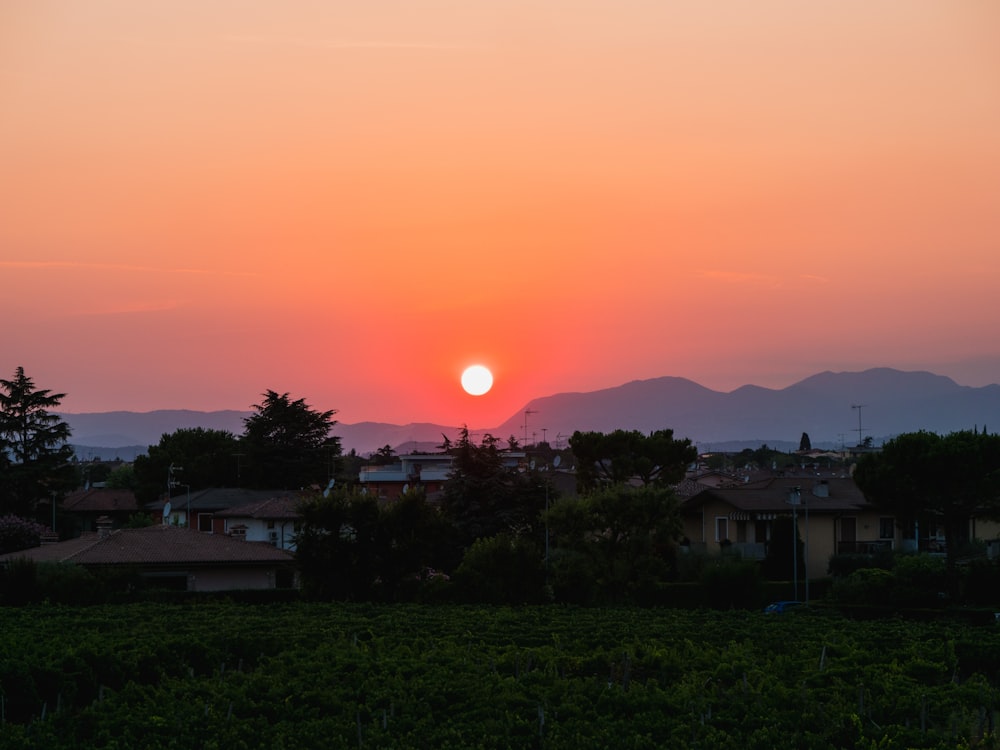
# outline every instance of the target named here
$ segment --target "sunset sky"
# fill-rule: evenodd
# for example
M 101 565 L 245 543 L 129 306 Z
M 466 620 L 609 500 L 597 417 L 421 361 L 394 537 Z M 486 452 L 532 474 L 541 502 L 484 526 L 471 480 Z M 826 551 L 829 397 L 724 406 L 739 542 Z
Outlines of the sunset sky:
M 38 387 L 66 393 L 63 412 L 248 409 L 266 389 L 289 393 L 342 420 L 497 425 L 537 397 L 674 374 L 723 391 L 748 383 L 779 388 L 822 370 L 927 369 L 969 386 L 1000 382 L 1000 4 L 994 0 L 604 0 L 364 0 L 141 0 L 3 0 L 0 11 L 0 378 L 23 366 Z M 475 361 L 492 368 L 496 384 L 486 396 L 472 397 L 460 390 L 460 371 Z

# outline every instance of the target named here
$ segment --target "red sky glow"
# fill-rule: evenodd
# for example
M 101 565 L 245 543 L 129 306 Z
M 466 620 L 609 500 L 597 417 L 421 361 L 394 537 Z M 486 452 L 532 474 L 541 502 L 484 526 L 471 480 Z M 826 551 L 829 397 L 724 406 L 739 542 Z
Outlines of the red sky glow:
M 364 3 L 11 0 L 0 7 L 0 371 L 7 378 L 21 365 L 40 387 L 66 393 L 66 412 L 247 409 L 268 389 L 290 393 L 344 421 L 435 422 L 489 428 L 518 412 L 533 397 L 614 386 L 632 380 L 675 374 L 724 391 L 747 383 L 780 388 L 822 370 L 928 369 L 970 386 L 1000 382 L 1000 7 L 994 0 L 675 2 L 370 0 Z M 466 395 L 458 379 L 476 361 L 491 367 L 496 383 L 484 397 Z

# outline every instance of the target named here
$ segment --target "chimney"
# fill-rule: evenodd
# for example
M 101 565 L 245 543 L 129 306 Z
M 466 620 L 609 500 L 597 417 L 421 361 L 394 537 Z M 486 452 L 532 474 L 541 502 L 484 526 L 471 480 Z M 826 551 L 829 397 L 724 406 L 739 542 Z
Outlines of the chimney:
M 110 535 L 113 525 L 112 519 L 106 515 L 102 515 L 96 520 L 96 525 L 99 538 L 104 539 Z
M 829 498 L 829 484 L 827 480 L 821 480 L 818 484 L 814 485 L 813 490 L 814 496 L 820 498 Z

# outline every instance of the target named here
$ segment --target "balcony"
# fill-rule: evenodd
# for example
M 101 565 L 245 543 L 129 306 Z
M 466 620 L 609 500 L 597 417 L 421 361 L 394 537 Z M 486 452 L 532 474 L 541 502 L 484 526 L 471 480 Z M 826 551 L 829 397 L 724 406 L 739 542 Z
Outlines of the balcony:
M 881 540 L 857 541 L 841 541 L 837 543 L 837 553 L 844 555 L 868 555 L 892 551 L 893 547 L 893 540 L 887 539 L 879 539 Z

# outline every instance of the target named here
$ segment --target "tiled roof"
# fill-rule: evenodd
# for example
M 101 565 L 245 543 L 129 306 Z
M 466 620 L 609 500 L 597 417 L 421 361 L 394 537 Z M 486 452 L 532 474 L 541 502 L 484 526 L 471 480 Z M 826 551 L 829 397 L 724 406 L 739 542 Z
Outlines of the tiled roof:
M 260 502 L 277 497 L 299 497 L 300 493 L 296 491 L 264 490 L 255 490 L 243 488 L 210 488 L 191 492 L 190 499 L 186 493 L 177 494 L 170 498 L 171 505 L 176 509 L 186 508 L 189 500 L 191 511 L 217 511 Z M 149 505 L 150 509 L 158 511 L 164 507 L 165 501 L 160 500 Z
M 272 497 L 268 499 L 231 508 L 215 513 L 215 517 L 230 518 L 249 518 L 267 520 L 293 520 L 301 518 L 298 508 L 302 500 L 297 496 L 283 496 L 281 497 Z
M 75 539 L 0 556 L 0 562 L 23 556 L 39 562 L 69 562 L 85 565 L 175 565 L 196 564 L 237 565 L 292 562 L 292 554 L 266 543 L 245 541 L 225 535 L 203 533 L 181 527 L 166 525 L 156 525 L 144 528 L 115 530 L 103 537 L 96 534 L 88 534 Z
M 102 513 L 121 512 L 136 512 L 139 508 L 133 491 L 125 489 L 97 488 L 74 491 L 66 496 L 62 502 L 62 509 L 69 512 L 98 512 Z
M 710 500 L 721 500 L 740 510 L 764 512 L 788 512 L 791 507 L 788 502 L 792 489 L 800 487 L 801 509 L 807 504 L 810 512 L 832 512 L 855 511 L 868 505 L 864 495 L 851 478 L 834 478 L 815 482 L 805 477 L 783 477 L 732 488 L 707 488 L 687 500 L 683 504 L 684 509 L 693 509 Z

